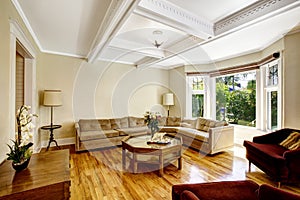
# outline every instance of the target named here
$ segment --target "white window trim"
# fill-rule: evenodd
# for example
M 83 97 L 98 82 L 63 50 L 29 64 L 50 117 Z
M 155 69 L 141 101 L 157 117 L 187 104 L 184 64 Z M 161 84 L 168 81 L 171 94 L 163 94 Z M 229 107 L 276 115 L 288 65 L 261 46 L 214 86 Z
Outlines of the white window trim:
M 187 75 L 186 80 L 188 84 L 185 86 L 187 86 L 186 91 L 187 91 L 186 100 L 186 117 L 189 118 L 193 118 L 192 115 L 192 95 L 195 94 L 203 94 L 204 96 L 204 110 L 203 117 L 210 117 L 211 109 L 212 105 L 213 104 L 211 101 L 212 98 L 210 97 L 211 95 L 209 94 L 213 94 L 211 91 L 211 79 L 215 79 L 208 76 L 197 76 L 203 78 L 204 84 L 204 90 L 193 90 L 191 86 L 192 84 L 192 77 L 195 77 L 193 76 L 188 76 Z M 208 103 L 210 101 L 212 104 L 209 104 Z
M 261 96 L 259 97 L 261 104 L 259 108 L 257 105 L 257 113 L 259 113 L 260 117 L 260 126 L 257 126 L 257 128 L 263 130 L 270 131 L 272 131 L 268 129 L 268 113 L 269 115 L 268 108 L 268 100 L 267 93 L 273 91 L 277 91 L 277 99 L 278 97 L 277 104 L 277 111 L 278 109 L 277 118 L 277 129 L 281 129 L 283 124 L 282 117 L 283 113 L 282 108 L 282 101 L 283 103 L 282 96 L 282 74 L 281 59 L 277 59 L 277 60 L 271 62 L 265 65 L 261 66 L 260 71 L 260 85 L 261 89 L 259 95 Z M 278 83 L 276 86 L 272 85 L 271 86 L 267 86 L 267 68 L 275 65 L 277 64 L 278 66 Z

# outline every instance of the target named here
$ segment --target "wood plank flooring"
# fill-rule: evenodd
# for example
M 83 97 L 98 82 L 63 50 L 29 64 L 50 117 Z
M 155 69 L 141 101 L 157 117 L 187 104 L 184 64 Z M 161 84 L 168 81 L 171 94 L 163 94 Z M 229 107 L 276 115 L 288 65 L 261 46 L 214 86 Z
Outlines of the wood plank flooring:
M 265 183 L 276 186 L 276 182 L 273 182 L 271 178 L 252 165 L 252 172 L 248 173 L 248 162 L 245 158 L 245 149 L 240 145 L 236 145 L 232 150 L 212 156 L 207 156 L 190 149 L 185 150 L 183 156 L 183 166 L 182 170 L 178 170 L 175 163 L 164 168 L 164 177 L 159 177 L 157 172 L 153 166 L 138 166 L 139 173 L 133 174 L 128 171 L 122 171 L 122 165 L 121 156 L 122 152 L 121 148 L 110 148 L 80 153 L 78 154 L 74 153 L 74 146 L 64 148 L 71 148 L 71 157 L 70 161 L 71 169 L 71 200 L 119 200 L 142 200 L 171 199 L 171 186 L 175 184 L 186 183 L 197 183 L 215 181 L 244 180 L 252 180 L 260 184 Z M 296 193 L 300 193 L 300 185 L 283 185 L 282 189 Z

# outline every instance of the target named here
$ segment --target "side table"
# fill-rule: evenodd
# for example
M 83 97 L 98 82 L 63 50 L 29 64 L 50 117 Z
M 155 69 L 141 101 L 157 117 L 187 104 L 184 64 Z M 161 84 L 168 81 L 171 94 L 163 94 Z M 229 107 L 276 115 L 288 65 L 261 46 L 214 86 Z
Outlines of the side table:
M 48 130 L 50 131 L 50 135 L 49 142 L 47 147 L 47 151 L 49 148 L 51 143 L 53 142 L 55 143 L 57 148 L 60 149 L 60 147 L 58 145 L 56 140 L 54 139 L 53 130 L 58 129 L 62 127 L 61 125 L 49 125 L 45 126 L 42 126 L 41 129 L 44 130 Z
M 71 183 L 70 172 L 70 154 L 68 148 L 63 150 L 51 151 L 40 153 L 32 154 L 29 165 L 26 169 L 19 172 L 16 172 L 12 167 L 11 161 L 4 161 L 0 166 L 0 200 L 57 200 L 55 199 L 64 200 L 69 200 L 70 196 L 70 187 Z

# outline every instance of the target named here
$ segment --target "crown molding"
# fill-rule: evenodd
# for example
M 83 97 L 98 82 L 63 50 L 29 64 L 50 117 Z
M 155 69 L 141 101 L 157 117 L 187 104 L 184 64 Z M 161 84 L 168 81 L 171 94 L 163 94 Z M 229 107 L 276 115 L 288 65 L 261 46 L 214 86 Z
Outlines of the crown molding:
M 214 35 L 214 29 L 213 23 L 205 19 L 195 15 L 167 1 L 163 0 L 143 0 L 133 12 L 137 14 L 153 20 L 170 26 L 174 28 L 185 32 L 192 35 L 205 39 Z
M 215 35 L 219 35 L 225 32 L 226 32 L 243 25 L 244 26 L 248 23 L 252 21 L 257 22 L 258 18 L 263 18 L 263 20 L 273 17 L 273 16 L 281 13 L 291 9 L 297 6 L 299 6 L 299 1 L 297 0 L 261 0 L 252 4 L 247 7 L 232 14 L 222 19 L 215 23 L 214 28 Z
M 57 55 L 71 57 L 83 59 L 86 59 L 86 56 L 82 55 L 68 53 L 53 51 L 47 50 L 43 50 L 40 52 L 45 53 Z
M 108 46 L 113 37 L 117 34 L 117 32 L 125 22 L 128 18 L 129 16 L 140 1 L 141 0 L 112 0 L 112 1 L 107 11 L 103 21 L 97 32 L 96 36 L 93 42 L 90 50 L 87 57 L 88 62 L 94 62 L 104 49 L 104 48 Z
M 25 25 L 27 29 L 31 35 L 34 41 L 38 47 L 40 51 L 43 51 L 42 47 L 39 40 L 38 39 L 31 26 L 29 22 L 18 1 L 19 0 L 11 0 L 11 1 L 19 14 Z

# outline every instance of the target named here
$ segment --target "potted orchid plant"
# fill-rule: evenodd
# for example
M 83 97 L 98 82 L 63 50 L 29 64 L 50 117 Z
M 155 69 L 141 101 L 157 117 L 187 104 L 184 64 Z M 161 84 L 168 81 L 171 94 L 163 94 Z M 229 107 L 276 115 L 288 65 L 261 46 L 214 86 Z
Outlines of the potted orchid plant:
M 12 160 L 12 164 L 14 168 L 14 169 L 19 170 L 25 169 L 27 166 L 29 162 L 30 158 L 32 154 L 32 150 L 29 148 L 34 145 L 33 144 L 30 140 L 31 139 L 33 134 L 32 131 L 34 127 L 33 123 L 32 122 L 32 117 L 37 117 L 37 115 L 35 114 L 30 114 L 30 110 L 31 108 L 30 106 L 22 105 L 18 110 L 16 115 L 17 129 L 16 138 L 17 139 L 13 140 L 12 139 L 13 145 L 8 145 L 9 149 L 10 149 L 10 153 L 7 153 L 7 160 Z

